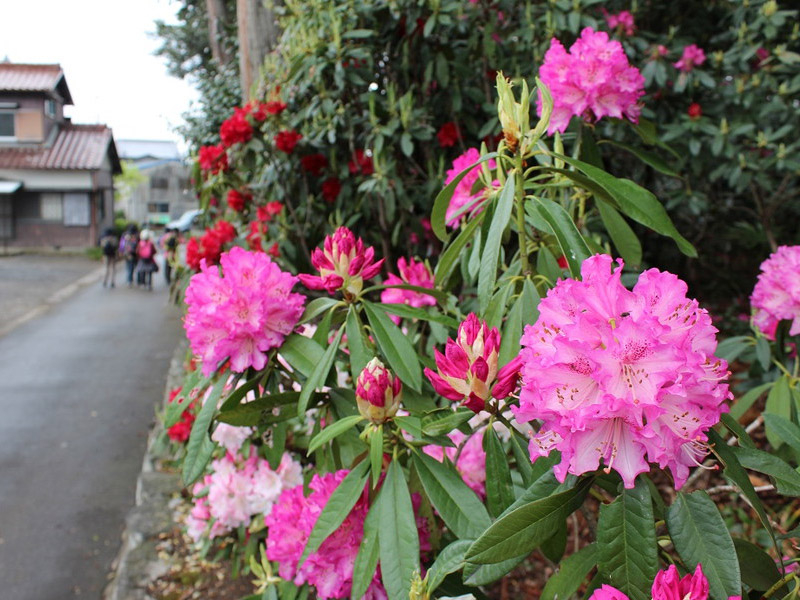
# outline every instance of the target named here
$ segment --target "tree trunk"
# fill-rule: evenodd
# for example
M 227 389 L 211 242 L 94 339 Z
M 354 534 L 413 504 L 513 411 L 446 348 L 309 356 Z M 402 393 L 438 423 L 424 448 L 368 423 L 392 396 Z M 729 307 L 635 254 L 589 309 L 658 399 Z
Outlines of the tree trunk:
M 252 99 L 265 57 L 276 45 L 279 34 L 273 7 L 278 4 L 278 0 L 269 1 L 269 7 L 265 6 L 265 0 L 237 0 L 237 16 L 239 43 L 240 75 L 243 103 L 247 102 Z
M 226 19 L 225 0 L 206 0 L 206 6 L 208 25 L 209 43 L 213 59 L 220 65 L 224 65 L 230 62 L 231 58 L 223 44 L 220 43 L 222 26 Z

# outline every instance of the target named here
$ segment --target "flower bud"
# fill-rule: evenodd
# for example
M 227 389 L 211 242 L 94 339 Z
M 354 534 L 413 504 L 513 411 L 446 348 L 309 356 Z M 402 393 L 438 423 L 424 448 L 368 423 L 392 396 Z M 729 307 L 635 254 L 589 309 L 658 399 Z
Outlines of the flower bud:
M 379 359 L 373 358 L 366 366 L 358 377 L 356 387 L 356 398 L 360 414 L 374 424 L 380 424 L 393 417 L 399 408 L 402 392 L 402 385 L 399 379 L 388 370 Z

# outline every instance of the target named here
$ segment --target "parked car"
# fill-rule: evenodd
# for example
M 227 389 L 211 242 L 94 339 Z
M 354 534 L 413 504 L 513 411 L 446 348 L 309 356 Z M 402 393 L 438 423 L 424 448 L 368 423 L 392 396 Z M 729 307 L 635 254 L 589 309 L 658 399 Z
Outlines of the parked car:
M 193 228 L 197 228 L 199 225 L 200 218 L 202 214 L 202 210 L 198 209 L 194 209 L 185 212 L 177 219 L 166 224 L 165 229 L 176 229 L 182 233 L 188 232 Z

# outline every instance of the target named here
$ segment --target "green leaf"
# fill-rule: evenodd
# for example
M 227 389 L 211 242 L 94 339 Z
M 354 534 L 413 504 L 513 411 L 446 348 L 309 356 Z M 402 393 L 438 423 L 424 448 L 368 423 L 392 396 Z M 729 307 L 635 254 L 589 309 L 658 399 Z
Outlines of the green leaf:
M 235 426 L 261 426 L 287 419 L 294 415 L 288 414 L 281 418 L 284 412 L 290 412 L 281 410 L 285 406 L 295 405 L 301 393 L 292 391 L 267 395 L 260 397 L 253 401 L 237 405 L 231 408 L 221 410 L 216 420 Z M 278 414 L 274 414 L 275 408 L 279 409 Z
M 438 193 L 434 203 L 431 215 L 431 223 L 432 229 L 437 238 L 443 241 L 447 241 L 447 234 L 445 222 L 445 216 L 455 189 L 464 177 L 475 167 L 486 161 L 497 157 L 497 153 L 493 152 L 482 156 L 478 161 L 468 167 L 460 173 L 447 185 Z
M 333 340 L 325 351 L 323 355 L 312 371 L 305 383 L 298 399 L 298 416 L 303 419 L 310 398 L 317 388 L 323 385 L 332 366 L 344 332 L 345 328 L 343 324 L 339 329 Z
M 503 513 L 514 501 L 512 482 L 507 456 L 494 428 L 490 426 L 484 431 L 483 446 L 485 454 L 486 486 L 487 504 L 490 514 L 495 517 Z
M 756 356 L 762 368 L 766 371 L 769 369 L 771 360 L 771 352 L 769 342 L 764 337 L 759 337 L 756 343 Z
M 611 205 L 601 202 L 597 204 L 601 219 L 614 245 L 626 264 L 633 267 L 637 267 L 641 264 L 642 256 L 642 248 L 638 238 L 624 219 Z
M 515 183 L 516 177 L 512 175 L 507 180 L 498 197 L 496 206 L 485 243 L 482 250 L 481 261 L 478 278 L 478 298 L 481 315 L 485 313 L 495 285 L 499 257 L 503 234 L 510 220 L 515 198 Z
M 380 505 L 376 502 L 371 506 L 364 523 L 364 534 L 354 563 L 351 596 L 351 600 L 362 600 L 375 574 L 379 560 L 379 551 L 378 532 L 380 517 Z
M 480 586 L 489 584 L 499 579 L 508 573 L 529 556 L 526 554 L 515 557 L 493 564 L 486 564 L 480 565 L 468 562 L 464 565 L 463 578 L 465 583 L 472 586 Z
M 563 520 L 581 505 L 591 485 L 591 479 L 585 478 L 574 488 L 519 507 L 507 513 L 492 524 L 473 544 L 466 557 L 468 562 L 479 564 L 493 564 L 528 554 L 555 533 Z
M 520 341 L 523 330 L 523 307 L 524 301 L 521 294 L 514 303 L 508 313 L 505 324 L 502 329 L 501 344 L 498 359 L 499 364 L 506 364 L 518 354 L 520 349 Z
M 774 414 L 764 413 L 763 416 L 766 426 L 772 429 L 773 433 L 776 435 L 797 452 L 800 453 L 800 427 L 793 423 L 788 419 L 782 416 Z
M 532 203 L 538 210 L 539 214 L 550 226 L 568 263 L 571 275 L 576 278 L 580 277 L 580 268 L 583 261 L 591 255 L 586 243 L 567 212 L 558 204 L 552 201 L 533 198 Z
M 172 427 L 180 420 L 181 416 L 186 408 L 190 403 L 190 394 L 196 388 L 202 389 L 208 384 L 208 380 L 202 377 L 200 370 L 198 369 L 188 375 L 178 395 L 173 402 L 167 404 L 165 409 L 164 424 L 166 428 Z
M 473 237 L 476 231 L 481 225 L 487 212 L 482 212 L 470 221 L 463 227 L 458 235 L 442 252 L 436 267 L 435 276 L 435 285 L 439 287 L 443 286 L 452 272 L 456 264 L 462 256 L 462 252 L 467 244 Z
M 529 487 L 533 482 L 533 468 L 530 459 L 527 441 L 517 430 L 512 428 L 512 434 L 510 440 L 511 448 L 515 458 L 516 466 L 517 470 L 520 474 L 524 486 Z
M 761 591 L 766 591 L 780 579 L 781 575 L 774 560 L 760 548 L 752 543 L 743 539 L 733 538 L 733 542 L 735 547 L 743 582 L 752 588 Z M 783 594 L 778 593 L 774 596 L 779 599 Z
M 393 284 L 389 285 L 383 284 L 381 285 L 375 285 L 363 290 L 362 293 L 366 293 L 376 291 L 381 291 L 387 289 L 395 289 L 408 290 L 433 297 L 442 305 L 446 305 L 448 301 L 448 297 L 447 293 L 439 289 L 418 286 L 407 284 Z
M 598 543 L 592 543 L 568 557 L 561 562 L 557 571 L 548 580 L 541 595 L 540 600 L 565 600 L 575 594 L 598 561 Z
M 737 420 L 742 417 L 745 413 L 765 391 L 769 390 L 774 384 L 774 382 L 769 382 L 758 386 L 746 392 L 742 397 L 735 401 L 729 413 L 731 417 Z
M 378 425 L 371 434 L 370 443 L 370 449 L 369 453 L 372 477 L 372 485 L 373 489 L 376 487 L 381 475 L 383 458 L 383 425 Z
M 673 239 L 684 254 L 691 257 L 696 257 L 697 253 L 693 246 L 678 232 L 663 206 L 653 194 L 630 180 L 617 178 L 596 167 L 575 159 L 556 153 L 551 153 L 577 169 L 602 188 L 617 204 L 622 212 L 637 222 L 661 234 Z
M 188 486 L 195 482 L 202 474 L 216 446 L 209 436 L 209 428 L 217 409 L 217 404 L 228 378 L 223 376 L 214 385 L 196 417 L 191 430 L 182 467 L 182 477 L 184 485 Z
M 307 305 L 299 321 L 300 324 L 310 321 L 317 316 L 330 309 L 335 305 L 341 302 L 341 301 L 328 297 L 321 297 L 313 300 Z
M 732 448 L 742 467 L 763 473 L 773 478 L 777 489 L 780 494 L 791 496 L 800 496 L 800 474 L 787 463 L 773 454 L 756 449 L 738 446 Z
M 419 572 L 419 539 L 410 496 L 402 468 L 397 461 L 392 461 L 389 466 L 386 477 L 379 495 L 380 513 L 379 543 L 382 578 L 389 600 L 408 600 L 412 578 L 415 572 Z
M 739 567 L 733 543 L 727 527 L 714 503 L 704 491 L 696 491 L 690 494 L 679 492 L 677 498 L 667 511 L 666 520 L 669 532 L 676 549 L 690 571 L 694 570 L 698 564 L 702 564 L 703 571 L 708 580 L 711 597 L 715 600 L 728 600 L 729 596 L 741 595 L 741 581 Z
M 722 341 L 718 344 L 715 355 L 731 364 L 737 357 L 751 345 L 752 339 L 750 336 L 733 336 Z
M 458 537 L 463 539 L 476 537 L 489 527 L 491 520 L 483 504 L 477 496 L 466 484 L 450 463 L 441 463 L 426 454 L 416 452 L 411 455 L 414 466 L 427 496 L 449 529 Z
M 787 376 L 781 376 L 774 384 L 768 395 L 764 411 L 766 419 L 766 414 L 771 414 L 790 419 L 792 411 L 792 396 Z M 767 439 L 774 449 L 782 445 L 785 440 L 774 429 L 768 425 L 765 430 Z
M 333 492 L 319 515 L 309 536 L 298 564 L 298 568 L 302 565 L 310 554 L 317 551 L 324 541 L 339 527 L 349 514 L 364 491 L 367 480 L 367 473 L 369 465 L 366 461 L 362 461 L 350 471 Z
M 680 174 L 673 169 L 666 161 L 656 154 L 634 146 L 612 140 L 602 140 L 600 144 L 607 143 L 619 147 L 633 154 L 643 162 L 658 171 L 666 175 L 679 178 Z
M 365 419 L 360 415 L 354 415 L 343 418 L 328 425 L 317 434 L 311 441 L 308 448 L 307 455 L 309 455 L 322 445 L 330 441 L 353 427 L 358 423 Z
M 509 297 L 514 289 L 514 281 L 512 280 L 505 284 L 495 293 L 490 302 L 487 310 L 484 316 L 489 328 L 501 328 L 503 317 Z
M 361 39 L 371 37 L 376 34 L 373 30 L 365 29 L 355 29 L 353 30 L 346 31 L 341 34 L 341 38 L 346 39 Z
M 423 309 L 411 307 L 405 304 L 393 304 L 381 303 L 381 308 L 387 312 L 398 316 L 410 319 L 417 319 L 425 321 L 431 321 L 439 323 L 452 328 L 458 328 L 459 322 L 452 318 L 437 312 L 429 312 Z
M 391 368 L 400 378 L 406 384 L 416 391 L 421 391 L 422 375 L 418 359 L 415 351 L 409 340 L 384 312 L 380 306 L 363 300 L 363 304 L 372 331 L 381 351 L 386 358 Z
M 625 489 L 611 504 L 601 505 L 597 533 L 597 543 L 599 547 L 598 567 L 609 583 L 628 595 L 633 600 L 649 600 L 653 580 L 658 570 L 658 557 L 654 519 L 650 490 L 644 478 L 639 476 L 633 489 Z
M 323 348 L 312 339 L 298 334 L 292 334 L 285 339 L 279 350 L 279 354 L 294 368 L 308 378 L 321 361 L 325 352 Z
M 262 378 L 261 374 L 258 374 L 248 381 L 234 389 L 225 400 L 220 407 L 220 415 L 227 410 L 230 410 L 238 406 L 243 398 L 249 393 L 258 387 L 258 385 Z
M 455 411 L 451 409 L 447 408 L 438 410 L 425 416 L 422 420 L 422 430 L 424 434 L 433 437 L 448 434 L 455 429 L 470 420 L 476 414 L 470 410 L 462 408 Z
M 346 322 L 347 347 L 350 353 L 351 373 L 354 383 L 363 369 L 371 358 L 366 348 L 362 331 L 361 323 L 355 305 L 351 305 L 348 311 Z
M 414 147 L 410 134 L 408 132 L 404 132 L 400 137 L 400 144 L 401 150 L 406 157 L 410 157 L 413 153 Z
M 426 578 L 426 589 L 429 594 L 439 587 L 446 575 L 453 573 L 463 568 L 465 554 L 473 540 L 456 540 L 441 550 L 428 571 Z

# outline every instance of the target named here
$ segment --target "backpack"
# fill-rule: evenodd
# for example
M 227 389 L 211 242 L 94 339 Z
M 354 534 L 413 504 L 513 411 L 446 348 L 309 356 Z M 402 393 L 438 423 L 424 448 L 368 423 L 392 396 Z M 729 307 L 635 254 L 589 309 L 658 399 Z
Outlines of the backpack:
M 115 238 L 112 236 L 105 236 L 101 241 L 103 254 L 107 256 L 114 256 L 116 253 L 117 246 Z
M 147 241 L 146 242 L 140 243 L 138 253 L 140 258 L 145 260 L 153 258 L 153 252 L 154 248 L 151 242 Z

